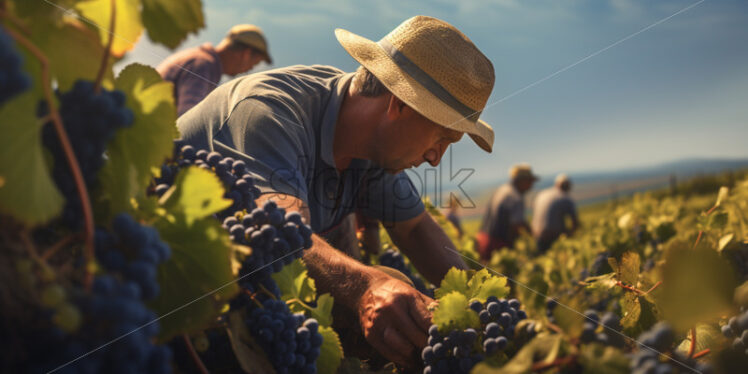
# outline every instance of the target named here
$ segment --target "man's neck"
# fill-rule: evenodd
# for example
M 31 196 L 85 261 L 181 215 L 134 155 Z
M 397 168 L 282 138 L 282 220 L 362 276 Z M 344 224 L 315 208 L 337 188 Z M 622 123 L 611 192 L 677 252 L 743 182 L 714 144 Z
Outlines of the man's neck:
M 227 71 L 229 71 L 230 67 L 226 65 L 232 60 L 229 55 L 232 52 L 227 49 L 224 44 L 220 44 L 214 48 L 218 56 L 221 67 L 222 74 L 228 74 Z
M 381 116 L 385 109 L 380 106 L 385 100 L 381 97 L 373 98 L 352 94 L 350 88 L 343 99 L 335 127 L 333 146 L 333 153 L 336 170 L 341 171 L 346 169 L 354 158 L 365 159 L 370 159 L 370 149 L 378 116 Z

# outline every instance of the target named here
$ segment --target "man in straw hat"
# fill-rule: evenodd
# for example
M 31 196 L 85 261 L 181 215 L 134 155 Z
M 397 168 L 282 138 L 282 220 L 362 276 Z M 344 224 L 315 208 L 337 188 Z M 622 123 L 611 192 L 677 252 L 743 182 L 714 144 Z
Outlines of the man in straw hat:
M 556 177 L 554 185 L 538 193 L 534 201 L 532 225 L 533 235 L 536 239 L 538 251 L 542 253 L 548 250 L 556 239 L 563 234 L 570 235 L 578 228 L 578 219 L 575 205 L 569 194 L 571 187 L 571 182 L 567 175 L 562 173 Z M 569 219 L 571 226 L 567 228 L 566 219 Z
M 209 94 L 219 83 L 223 74 L 234 76 L 248 71 L 262 61 L 272 64 L 268 49 L 267 43 L 261 29 L 253 25 L 243 24 L 232 27 L 226 36 L 215 48 L 209 43 L 182 51 L 169 57 L 160 64 L 157 69 L 163 79 L 170 81 L 174 84 L 174 92 L 178 115 L 182 115 Z
M 363 265 L 335 249 L 323 238 L 356 210 L 384 223 L 392 240 L 430 282 L 438 284 L 449 268 L 467 268 L 449 238 L 426 212 L 418 195 L 403 170 L 427 162 L 436 167 L 449 144 L 459 141 L 465 132 L 483 149 L 490 152 L 493 144 L 493 129 L 478 118 L 490 95 L 495 80 L 492 64 L 465 35 L 446 22 L 431 17 L 417 16 L 407 20 L 379 41 L 375 42 L 341 29 L 334 31 L 341 45 L 362 66 L 353 74 L 328 66 L 294 66 L 257 73 L 223 84 L 177 121 L 184 141 L 199 148 L 210 149 L 244 161 L 263 194 L 257 204 L 270 199 L 289 210 L 298 210 L 315 231 L 312 248 L 304 252 L 304 259 L 319 291 L 333 293 L 337 307 L 354 312 L 366 341 L 387 359 L 408 366 L 417 362 L 413 358 L 426 344 L 431 315 L 427 307 L 433 301 L 405 283 L 376 268 Z
M 522 230 L 531 233 L 530 227 L 525 219 L 524 195 L 539 178 L 532 173 L 531 167 L 527 164 L 518 164 L 510 168 L 510 178 L 509 182 L 499 187 L 493 194 L 483 218 L 480 230 L 476 237 L 477 249 L 483 261 L 489 261 L 493 251 L 506 247 L 513 247 Z

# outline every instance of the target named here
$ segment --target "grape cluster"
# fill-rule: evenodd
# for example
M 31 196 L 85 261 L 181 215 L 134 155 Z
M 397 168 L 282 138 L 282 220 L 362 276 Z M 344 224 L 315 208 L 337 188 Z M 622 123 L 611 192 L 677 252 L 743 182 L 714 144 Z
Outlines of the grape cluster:
M 306 319 L 303 313 L 292 314 L 284 301 L 275 299 L 268 299 L 263 302 L 263 307 L 254 308 L 249 314 L 247 323 L 254 338 L 261 345 L 269 359 L 278 373 L 294 373 L 313 374 L 317 372 L 316 361 L 320 353 L 320 348 L 323 340 L 322 336 L 318 331 L 318 322 L 314 319 Z
M 120 91 L 110 91 L 103 89 L 97 93 L 92 82 L 81 80 L 77 80 L 69 92 L 57 93 L 60 100 L 60 112 L 61 118 L 83 176 L 84 182 L 89 188 L 94 185 L 99 170 L 104 162 L 104 154 L 107 145 L 118 129 L 131 126 L 134 119 L 133 113 L 125 106 L 125 95 Z M 54 180 L 59 190 L 66 198 L 66 204 L 62 213 L 63 222 L 74 230 L 81 226 L 82 211 L 74 180 L 64 154 L 62 146 L 52 123 L 47 123 L 43 130 L 43 143 L 50 151 L 55 162 L 52 171 Z M 38 115 L 42 117 L 49 113 L 45 102 L 41 102 Z
M 600 252 L 595 258 L 590 268 L 589 275 L 596 276 L 604 274 L 613 271 L 608 262 L 609 252 Z
M 155 184 L 150 192 L 161 196 L 170 188 L 179 169 L 193 165 L 208 170 L 214 171 L 221 181 L 226 189 L 224 197 L 233 201 L 232 205 L 216 215 L 219 219 L 223 219 L 239 211 L 251 212 L 256 207 L 255 200 L 261 193 L 254 184 L 252 177 L 247 171 L 245 162 L 241 160 L 236 160 L 230 157 L 222 157 L 220 153 L 203 150 L 197 150 L 191 145 L 180 146 L 178 142 L 175 147 L 175 154 L 173 160 L 162 165 L 160 177 L 155 179 Z
M 664 322 L 658 322 L 650 330 L 643 333 L 638 337 L 638 341 L 643 345 L 640 349 L 632 354 L 630 364 L 630 368 L 633 374 L 658 373 L 691 373 L 695 371 L 705 374 L 713 372 L 711 366 L 705 363 L 701 363 L 691 358 L 686 357 L 680 353 L 671 349 L 675 341 L 675 334 L 670 326 Z
M 155 229 L 141 226 L 130 216 L 124 213 L 117 216 L 112 222 L 113 232 L 96 229 L 96 257 L 108 273 L 95 276 L 90 293 L 75 287 L 67 297 L 53 286 L 42 293 L 42 305 L 55 308 L 55 313 L 52 320 L 56 327 L 48 330 L 39 347 L 42 359 L 32 360 L 28 372 L 49 372 L 64 364 L 64 372 L 83 373 L 112 372 L 171 373 L 171 352 L 168 347 L 154 345 L 152 342 L 160 330 L 156 314 L 147 308 L 143 301 L 154 298 L 158 293 L 158 285 L 155 277 L 156 267 L 170 257 L 170 248 L 161 241 Z M 87 321 L 85 326 L 79 325 L 82 320 Z
M 743 352 L 748 357 L 748 311 L 741 307 L 741 314 L 731 317 L 726 325 L 721 328 L 723 335 L 729 339 L 732 339 L 732 349 L 739 352 Z
M 624 337 L 621 333 L 622 328 L 619 317 L 611 312 L 604 314 L 601 320 L 596 311 L 591 309 L 584 312 L 585 320 L 580 338 L 582 343 L 589 343 L 596 342 L 605 345 L 611 346 L 622 349 L 625 343 Z M 601 332 L 596 334 L 597 326 L 602 326 Z
M 412 281 L 415 288 L 420 292 L 432 298 L 434 297 L 434 290 L 426 287 L 422 279 L 411 272 L 409 267 L 405 264 L 404 259 L 400 252 L 392 249 L 388 249 L 379 256 L 379 264 L 383 266 L 389 267 L 399 271 L 408 277 Z
M 15 44 L 11 37 L 0 26 L 0 106 L 9 99 L 29 88 L 31 82 L 27 74 L 22 71 L 22 61 L 21 57 L 17 52 L 15 48 Z
M 502 352 L 517 351 L 526 340 L 532 339 L 535 334 L 535 325 L 532 321 L 524 326 L 521 339 L 517 326 L 519 322 L 527 318 L 526 313 L 520 309 L 520 302 L 515 299 L 506 300 L 490 296 L 486 301 L 485 305 L 476 299 L 470 303 L 470 308 L 478 314 L 481 325 L 481 329 L 468 328 L 463 330 L 453 330 L 443 335 L 435 324 L 430 327 L 428 344 L 422 351 L 421 357 L 425 366 L 423 374 L 458 373 L 469 373 L 473 366 L 488 357 Z

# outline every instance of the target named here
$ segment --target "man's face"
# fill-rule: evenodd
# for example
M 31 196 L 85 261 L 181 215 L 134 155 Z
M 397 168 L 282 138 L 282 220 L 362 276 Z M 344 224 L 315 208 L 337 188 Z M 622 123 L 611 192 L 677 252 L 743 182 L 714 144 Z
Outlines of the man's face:
M 405 105 L 402 116 L 386 126 L 386 133 L 379 137 L 381 144 L 376 145 L 378 157 L 375 161 L 382 167 L 392 173 L 397 173 L 405 169 L 418 166 L 424 162 L 428 162 L 431 166 L 437 166 L 449 145 L 458 141 L 462 138 L 463 133 L 443 127 L 427 119 Z
M 236 60 L 236 64 L 234 70 L 228 74 L 233 76 L 247 72 L 254 68 L 258 64 L 264 60 L 264 55 L 257 53 L 253 53 L 252 49 L 246 49 L 239 54 Z

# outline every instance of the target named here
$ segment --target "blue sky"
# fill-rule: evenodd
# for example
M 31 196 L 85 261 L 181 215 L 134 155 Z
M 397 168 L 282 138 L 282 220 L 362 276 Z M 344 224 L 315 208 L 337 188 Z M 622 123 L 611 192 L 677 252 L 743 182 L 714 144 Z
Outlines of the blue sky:
M 329 64 L 351 72 L 358 66 L 337 43 L 332 32 L 338 26 L 377 41 L 404 20 L 418 14 L 433 16 L 451 23 L 472 39 L 494 64 L 497 80 L 482 118 L 494 127 L 496 138 L 493 154 L 483 153 L 466 137 L 452 148 L 452 168 L 475 168 L 469 184 L 504 178 L 510 165 L 528 161 L 538 173 L 549 175 L 564 171 L 610 170 L 651 165 L 691 157 L 748 157 L 748 2 L 741 0 L 640 0 L 468 0 L 452 1 L 234 0 L 203 0 L 207 27 L 197 35 L 189 38 L 180 48 L 192 47 L 206 41 L 217 43 L 234 23 L 255 23 L 265 30 L 276 67 L 298 64 Z M 144 36 L 123 63 L 138 62 L 156 66 L 170 51 L 152 44 Z M 630 36 L 694 4 L 699 4 L 641 33 Z M 581 62 L 587 55 L 609 48 Z M 573 67 L 548 78 L 553 74 L 576 63 Z M 262 64 L 255 71 L 271 68 Z

